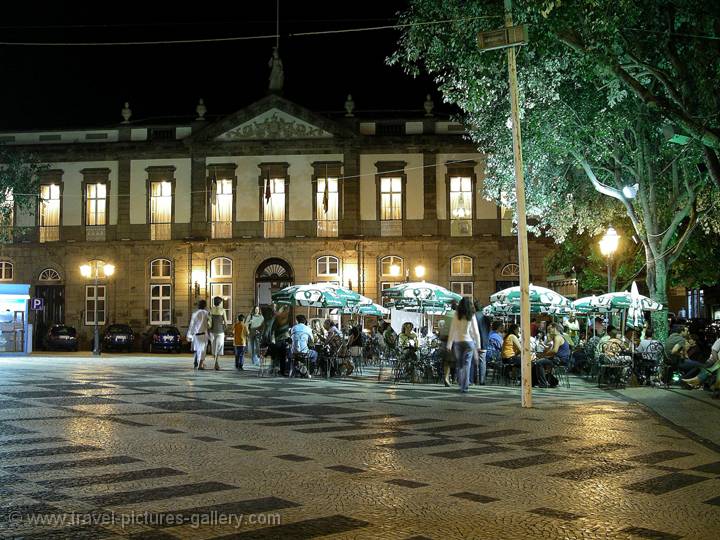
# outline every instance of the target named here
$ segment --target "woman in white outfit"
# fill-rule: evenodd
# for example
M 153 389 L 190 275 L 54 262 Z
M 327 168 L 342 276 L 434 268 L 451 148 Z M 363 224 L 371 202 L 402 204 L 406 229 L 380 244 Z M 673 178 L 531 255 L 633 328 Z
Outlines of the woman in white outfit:
M 198 308 L 193 314 L 187 332 L 187 339 L 191 344 L 191 348 L 194 352 L 194 368 L 202 370 L 205 369 L 204 364 L 206 354 L 209 335 L 209 329 L 208 324 L 209 318 L 209 314 L 206 309 L 207 305 L 205 300 L 198 301 Z
M 460 302 L 451 323 L 447 343 L 447 351 L 453 351 L 457 367 L 457 376 L 461 391 L 466 394 L 469 386 L 471 366 L 481 342 L 479 330 L 472 301 L 465 297 Z

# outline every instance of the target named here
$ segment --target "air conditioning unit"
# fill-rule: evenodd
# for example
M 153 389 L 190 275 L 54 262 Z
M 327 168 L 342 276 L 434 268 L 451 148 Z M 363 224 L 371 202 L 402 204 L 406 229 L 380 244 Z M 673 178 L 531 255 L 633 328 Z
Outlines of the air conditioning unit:
M 451 221 L 451 236 L 463 237 L 472 236 L 472 220 L 462 219 L 455 219 Z

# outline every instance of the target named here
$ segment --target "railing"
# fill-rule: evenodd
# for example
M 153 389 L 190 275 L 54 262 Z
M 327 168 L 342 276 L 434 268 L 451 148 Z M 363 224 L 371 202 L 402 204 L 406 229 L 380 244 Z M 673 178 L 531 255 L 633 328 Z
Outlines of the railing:
M 317 222 L 317 237 L 338 237 L 338 220 L 322 220 Z
M 39 235 L 40 243 L 44 242 L 59 241 L 60 226 L 40 226 Z
M 211 227 L 211 237 L 215 239 L 220 238 L 232 238 L 232 222 L 212 222 Z
M 381 236 L 402 236 L 402 220 L 387 220 L 385 221 L 381 221 L 381 227 L 380 232 Z
M 151 240 L 171 240 L 171 223 L 159 223 L 157 224 L 151 224 L 150 235 Z
M 283 238 L 285 235 L 285 221 L 264 221 L 264 238 Z
M 99 225 L 97 226 L 85 226 L 86 237 L 86 241 L 106 241 L 106 227 L 103 225 Z

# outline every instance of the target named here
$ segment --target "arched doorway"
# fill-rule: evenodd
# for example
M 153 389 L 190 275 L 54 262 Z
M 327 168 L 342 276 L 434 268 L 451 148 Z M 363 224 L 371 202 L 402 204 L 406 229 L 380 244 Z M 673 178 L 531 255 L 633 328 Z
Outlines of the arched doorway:
M 49 328 L 56 324 L 66 324 L 65 317 L 65 288 L 60 272 L 54 268 L 49 267 L 42 270 L 39 274 L 36 282 L 34 296 L 40 298 L 44 299 L 44 310 L 34 311 L 34 327 L 33 346 L 35 350 L 44 349 L 44 338 Z
M 271 258 L 265 260 L 258 266 L 255 277 L 256 291 L 256 305 L 264 306 L 272 303 L 271 295 L 275 292 L 293 284 L 294 282 L 294 275 L 291 267 L 285 260 L 278 258 Z

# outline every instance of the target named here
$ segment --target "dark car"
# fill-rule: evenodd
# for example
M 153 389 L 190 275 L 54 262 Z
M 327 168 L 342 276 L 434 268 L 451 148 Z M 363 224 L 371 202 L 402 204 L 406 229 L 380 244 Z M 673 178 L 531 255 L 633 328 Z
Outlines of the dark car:
M 129 352 L 132 350 L 135 338 L 135 335 L 130 326 L 123 324 L 111 324 L 106 330 L 103 339 L 102 346 L 102 350 L 109 351 L 118 351 L 122 350 Z
M 78 341 L 76 329 L 72 327 L 60 324 L 52 326 L 48 331 L 45 337 L 45 348 L 48 350 L 65 350 L 78 351 Z
M 144 333 L 143 348 L 146 351 L 152 353 L 162 351 L 180 353 L 182 345 L 180 331 L 174 326 L 168 325 L 152 326 Z

